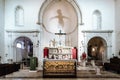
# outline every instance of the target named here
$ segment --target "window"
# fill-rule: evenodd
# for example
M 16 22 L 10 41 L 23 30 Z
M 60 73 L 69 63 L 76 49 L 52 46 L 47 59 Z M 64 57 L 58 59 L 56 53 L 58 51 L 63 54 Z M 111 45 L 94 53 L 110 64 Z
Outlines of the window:
M 18 42 L 16 45 L 17 48 L 22 48 L 22 44 Z

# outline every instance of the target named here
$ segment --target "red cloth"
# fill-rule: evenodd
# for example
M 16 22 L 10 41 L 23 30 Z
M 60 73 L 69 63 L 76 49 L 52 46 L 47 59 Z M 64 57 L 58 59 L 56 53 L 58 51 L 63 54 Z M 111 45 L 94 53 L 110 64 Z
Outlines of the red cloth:
M 72 57 L 73 59 L 77 59 L 77 48 L 73 48 L 72 51 Z
M 82 58 L 85 59 L 86 59 L 86 55 L 85 51 L 82 55 Z
M 48 58 L 49 49 L 45 47 L 44 50 L 44 58 Z

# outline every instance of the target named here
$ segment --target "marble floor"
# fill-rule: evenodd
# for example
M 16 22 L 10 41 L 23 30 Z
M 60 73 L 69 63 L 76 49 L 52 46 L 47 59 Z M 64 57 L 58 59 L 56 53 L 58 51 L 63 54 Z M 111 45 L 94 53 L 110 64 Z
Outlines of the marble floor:
M 39 78 L 31 78 L 33 79 L 29 78 L 25 79 L 21 78 L 17 79 L 0 79 L 1 80 L 120 80 L 120 79 L 112 78 L 74 78 L 76 79 L 70 78 L 65 79 L 67 78 L 62 79 L 64 78 L 60 79 L 62 78 L 55 78 L 57 79 L 53 78 L 55 79 L 51 78 L 53 79 L 49 78 L 47 79 L 41 78 L 37 79 Z
M 11 74 L 9 74 L 5 76 L 0 77 L 0 80 L 120 80 L 120 74 L 117 74 L 113 72 L 101 71 L 101 75 L 95 75 L 97 74 L 93 71 L 78 70 L 77 71 L 77 78 L 42 78 L 42 71 L 31 71 L 27 69 L 23 70 L 19 70 L 18 72 L 15 72 Z

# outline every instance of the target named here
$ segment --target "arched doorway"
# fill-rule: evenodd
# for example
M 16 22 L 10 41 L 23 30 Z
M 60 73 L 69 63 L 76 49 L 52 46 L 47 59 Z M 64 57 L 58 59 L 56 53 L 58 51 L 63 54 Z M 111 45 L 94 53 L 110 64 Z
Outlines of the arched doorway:
M 34 56 L 33 55 L 33 43 L 29 38 L 25 37 L 20 37 L 15 40 L 16 56 L 16 62 L 23 62 L 26 67 L 29 67 L 30 65 L 30 57 Z
M 100 37 L 92 37 L 94 38 L 90 39 L 87 45 L 88 59 L 91 60 L 104 61 L 107 50 L 106 47 L 107 45 L 104 39 Z

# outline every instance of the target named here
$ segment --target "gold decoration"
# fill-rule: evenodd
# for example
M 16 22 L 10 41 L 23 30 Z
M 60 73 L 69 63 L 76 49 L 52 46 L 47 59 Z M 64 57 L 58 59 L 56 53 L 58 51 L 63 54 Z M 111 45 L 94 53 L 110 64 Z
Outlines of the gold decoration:
M 75 70 L 75 62 L 73 61 L 45 61 L 44 66 L 45 73 L 46 72 L 74 72 Z

